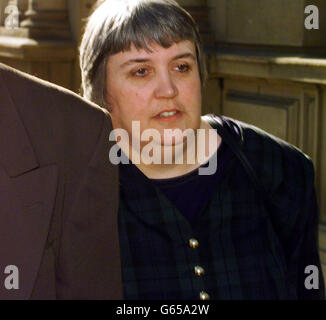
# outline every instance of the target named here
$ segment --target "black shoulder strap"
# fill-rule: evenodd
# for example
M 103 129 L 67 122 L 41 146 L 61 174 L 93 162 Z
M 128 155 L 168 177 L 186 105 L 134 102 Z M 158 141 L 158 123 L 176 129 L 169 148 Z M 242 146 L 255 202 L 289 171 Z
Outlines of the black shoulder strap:
M 231 134 L 228 130 L 229 125 L 223 118 L 213 115 L 206 115 L 202 117 L 205 120 L 214 128 L 224 141 L 230 148 L 236 156 L 242 165 L 246 172 L 250 178 L 255 188 L 262 197 L 270 204 L 273 202 L 271 197 L 267 192 L 257 176 L 256 172 L 251 165 L 248 159 L 244 153 L 241 148 L 243 139 L 242 132 L 240 129 L 240 141 L 237 141 Z

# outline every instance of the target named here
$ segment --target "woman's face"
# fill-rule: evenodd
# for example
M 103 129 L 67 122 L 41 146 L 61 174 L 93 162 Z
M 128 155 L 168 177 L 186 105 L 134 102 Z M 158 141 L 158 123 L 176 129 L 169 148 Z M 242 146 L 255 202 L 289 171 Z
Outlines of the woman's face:
M 140 134 L 146 129 L 157 129 L 161 136 L 161 142 L 164 143 L 163 129 L 198 129 L 200 125 L 201 105 L 201 84 L 198 67 L 195 46 L 191 41 L 185 40 L 171 45 L 168 49 L 154 43 L 150 46 L 151 52 L 131 46 L 131 50 L 116 54 L 109 57 L 107 65 L 107 80 L 106 84 L 107 94 L 107 101 L 111 108 L 111 115 L 114 128 L 122 128 L 127 130 L 130 139 L 132 135 L 132 121 L 140 121 Z M 184 139 L 179 136 L 173 140 L 172 144 L 180 144 Z

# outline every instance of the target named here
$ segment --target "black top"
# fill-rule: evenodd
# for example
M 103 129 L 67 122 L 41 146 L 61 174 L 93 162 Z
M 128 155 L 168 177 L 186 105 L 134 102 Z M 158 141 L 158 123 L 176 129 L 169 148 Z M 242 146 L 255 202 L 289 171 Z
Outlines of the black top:
M 152 183 L 158 186 L 167 197 L 184 216 L 189 220 L 192 225 L 195 224 L 200 214 L 204 209 L 211 196 L 214 191 L 220 176 L 224 173 L 224 168 L 227 163 L 228 156 L 227 155 L 230 151 L 224 143 L 221 143 L 220 147 L 212 157 L 215 157 L 217 162 L 217 171 L 212 175 L 199 175 L 198 168 L 189 173 L 178 177 L 166 179 L 151 179 Z M 207 167 L 208 163 L 201 166 L 203 167 Z

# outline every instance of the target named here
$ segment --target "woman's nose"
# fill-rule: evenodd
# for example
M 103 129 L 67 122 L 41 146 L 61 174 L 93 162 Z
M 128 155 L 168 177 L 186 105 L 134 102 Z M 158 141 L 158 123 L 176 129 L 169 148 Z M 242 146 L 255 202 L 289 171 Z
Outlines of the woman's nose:
M 167 72 L 166 72 L 159 74 L 157 77 L 157 82 L 155 90 L 155 96 L 158 98 L 171 98 L 175 97 L 178 93 L 178 90 L 172 75 Z

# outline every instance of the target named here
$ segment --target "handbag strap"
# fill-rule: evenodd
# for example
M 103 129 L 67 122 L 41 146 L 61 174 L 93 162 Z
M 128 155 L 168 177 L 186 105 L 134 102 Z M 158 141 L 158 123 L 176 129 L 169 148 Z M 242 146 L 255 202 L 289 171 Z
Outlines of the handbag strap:
M 248 159 L 242 150 L 243 134 L 241 128 L 239 128 L 240 134 L 240 141 L 238 141 L 230 134 L 229 130 L 231 129 L 229 123 L 221 117 L 209 114 L 211 115 L 206 115 L 202 117 L 205 120 L 210 124 L 213 129 L 215 129 L 222 139 L 230 148 L 242 165 L 253 184 L 257 192 L 262 196 L 264 200 L 270 204 L 274 203 L 271 197 L 259 179 L 255 171 L 251 165 Z

